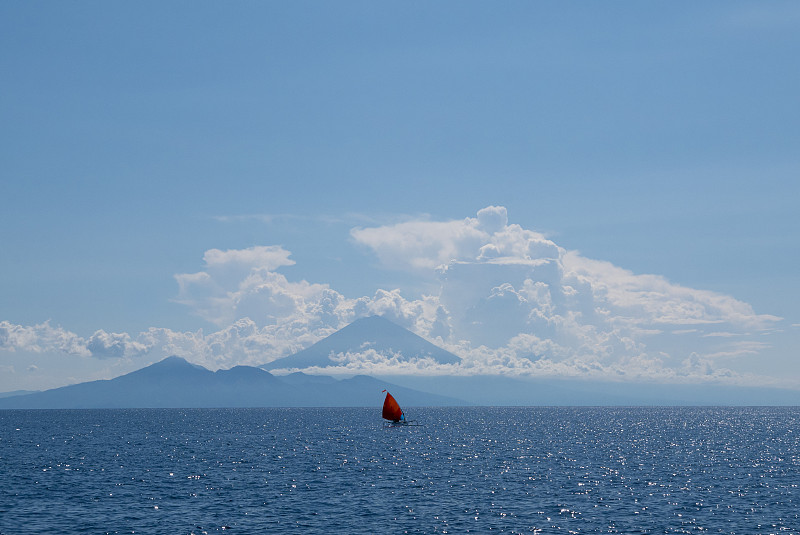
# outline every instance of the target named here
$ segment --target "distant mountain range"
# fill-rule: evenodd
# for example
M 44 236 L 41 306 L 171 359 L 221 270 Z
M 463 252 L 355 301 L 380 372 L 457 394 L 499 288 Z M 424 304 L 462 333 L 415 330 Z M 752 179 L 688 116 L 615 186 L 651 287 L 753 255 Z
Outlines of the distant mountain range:
M 385 355 L 402 355 L 401 359 L 430 358 L 440 363 L 456 363 L 459 358 L 384 318 L 375 316 L 358 320 L 305 350 L 259 367 L 240 366 L 214 372 L 176 357 L 170 357 L 142 369 L 113 379 L 89 382 L 33 393 L 20 391 L 0 394 L 0 408 L 91 408 L 206 407 L 285 407 L 380 406 L 383 400 L 382 389 L 389 389 L 404 407 L 425 406 L 487 405 L 524 406 L 727 405 L 800 405 L 800 391 L 765 387 L 744 387 L 704 384 L 696 385 L 606 382 L 570 379 L 530 378 L 498 376 L 395 376 L 379 378 L 360 376 L 340 380 L 327 376 L 310 375 L 300 372 L 279 376 L 262 369 L 322 367 L 338 365 L 331 355 L 355 353 L 371 349 Z
M 173 407 L 177 408 L 210 407 L 314 407 L 337 406 L 381 406 L 383 402 L 382 389 L 389 389 L 405 406 L 443 405 L 465 405 L 462 401 L 438 395 L 420 392 L 365 376 L 360 376 L 339 380 L 330 377 L 314 376 L 298 373 L 277 377 L 262 369 L 244 366 L 214 372 L 173 356 L 134 372 L 113 379 L 88 382 L 35 393 L 0 398 L 0 408 L 140 408 Z
M 461 359 L 456 355 L 441 348 L 400 326 L 380 316 L 373 316 L 359 319 L 309 347 L 290 356 L 281 358 L 261 366 L 264 370 L 289 369 L 302 369 L 312 367 L 324 367 L 341 365 L 330 356 L 353 354 L 371 350 L 388 357 L 399 356 L 401 361 L 409 361 L 415 358 L 429 358 L 440 364 L 452 364 L 459 363 Z

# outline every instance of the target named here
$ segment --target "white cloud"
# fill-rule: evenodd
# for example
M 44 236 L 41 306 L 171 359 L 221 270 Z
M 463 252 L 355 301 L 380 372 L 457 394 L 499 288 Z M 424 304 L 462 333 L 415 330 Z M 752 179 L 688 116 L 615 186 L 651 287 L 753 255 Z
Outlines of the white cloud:
M 556 245 L 539 233 L 523 229 L 519 225 L 507 225 L 507 213 L 505 208 L 490 206 L 479 211 L 476 218 L 445 222 L 423 221 L 410 221 L 388 226 L 352 229 L 351 235 L 357 242 L 371 248 L 385 265 L 394 269 L 429 270 L 457 262 L 490 261 L 500 259 L 523 260 L 557 258 L 560 251 Z
M 480 211 L 477 218 L 446 222 L 419 221 L 369 229 L 354 229 L 352 238 L 373 250 L 383 264 L 420 273 L 439 274 L 440 294 L 431 299 L 431 306 L 443 311 L 449 334 L 444 345 L 472 362 L 539 373 L 652 375 L 675 377 L 698 372 L 713 376 L 713 362 L 721 356 L 752 356 L 765 347 L 763 342 L 729 341 L 730 336 L 747 337 L 771 331 L 780 318 L 756 314 L 750 305 L 723 294 L 675 285 L 659 275 L 638 275 L 603 261 L 588 259 L 573 251 L 565 250 L 541 234 L 508 222 L 505 208 L 490 207 Z M 417 333 L 431 335 L 418 325 Z
M 274 270 L 282 266 L 294 265 L 295 262 L 289 259 L 291 253 L 279 246 L 256 246 L 241 250 L 226 250 L 212 249 L 205 252 L 203 259 L 209 270 L 216 271 L 217 275 L 227 270 L 239 270 L 244 273 L 254 269 Z
M 47 351 L 59 351 L 64 353 L 82 356 L 89 356 L 90 352 L 82 338 L 60 327 L 53 327 L 47 322 L 32 326 L 26 326 L 13 324 L 7 321 L 0 321 L 0 350 L 40 353 Z
M 438 293 L 409 299 L 400 289 L 380 289 L 373 296 L 346 297 L 325 284 L 290 279 L 278 270 L 293 265 L 289 251 L 278 246 L 206 251 L 202 272 L 175 275 L 179 288 L 178 301 L 219 326 L 217 332 L 179 332 L 157 327 L 138 334 L 95 332 L 88 340 L 47 323 L 30 327 L 0 321 L 0 350 L 66 353 L 82 357 L 155 360 L 174 354 L 213 369 L 241 364 L 260 365 L 302 349 L 358 318 L 378 313 L 462 357 L 460 366 L 441 366 L 429 361 L 376 354 L 371 350 L 339 356 L 347 373 L 518 374 L 648 380 L 742 380 L 746 376 L 730 371 L 740 359 L 753 359 L 770 346 L 762 336 L 773 332 L 778 317 L 756 314 L 750 305 L 723 294 L 679 286 L 658 275 L 640 274 L 563 249 L 542 234 L 509 223 L 506 208 L 490 206 L 479 211 L 474 218 L 443 222 L 420 220 L 352 230 L 353 239 L 372 250 L 385 265 L 405 270 L 439 284 Z
M 178 302 L 188 305 L 201 317 L 220 326 L 228 325 L 242 318 L 250 317 L 261 323 L 275 323 L 303 308 L 305 300 L 316 300 L 326 292 L 327 285 L 308 283 L 304 281 L 294 283 L 274 270 L 293 265 L 294 261 L 289 258 L 290 252 L 279 246 L 261 246 L 240 250 L 223 251 L 216 249 L 208 250 L 204 256 L 206 270 L 198 273 L 174 275 L 179 286 Z
M 476 255 L 488 235 L 469 220 L 469 222 L 458 221 L 444 222 L 410 221 L 387 227 L 357 228 L 351 231 L 352 237 L 358 242 L 371 248 L 385 265 L 398 269 L 429 270 L 467 255 Z
M 378 291 L 372 296 L 348 298 L 323 284 L 289 280 L 274 270 L 290 263 L 288 251 L 271 247 L 269 257 L 279 259 L 268 266 L 249 250 L 206 256 L 207 271 L 179 277 L 183 300 L 201 314 L 230 326 L 203 339 L 215 348 L 208 357 L 267 361 L 300 349 L 359 317 L 379 313 L 463 357 L 461 373 L 491 372 L 650 378 L 727 377 L 731 371 L 716 368 L 720 359 L 748 358 L 767 346 L 747 338 L 770 331 L 779 318 L 756 314 L 749 305 L 726 295 L 679 286 L 658 275 L 638 275 L 603 261 L 589 259 L 562 248 L 542 234 L 509 222 L 506 208 L 491 206 L 478 211 L 477 217 L 454 221 L 405 221 L 390 225 L 352 229 L 352 238 L 374 251 L 383 264 L 438 281 L 439 294 L 410 299 L 399 289 Z M 399 363 L 372 358 L 348 358 L 347 369 L 400 369 Z M 247 259 L 238 277 L 225 278 L 211 268 L 232 258 Z M 414 369 L 440 374 L 434 365 L 416 361 Z M 218 292 L 204 293 L 203 288 L 220 288 Z
M 119 358 L 127 356 L 136 356 L 147 352 L 148 347 L 142 343 L 132 340 L 130 335 L 126 333 L 107 333 L 99 329 L 86 341 L 85 346 L 93 357 L 102 358 Z

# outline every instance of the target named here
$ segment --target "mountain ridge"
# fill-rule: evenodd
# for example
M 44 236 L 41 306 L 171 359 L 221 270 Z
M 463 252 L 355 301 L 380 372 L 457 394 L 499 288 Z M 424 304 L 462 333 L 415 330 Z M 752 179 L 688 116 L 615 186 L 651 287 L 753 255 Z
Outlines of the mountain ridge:
M 800 406 L 800 390 L 770 387 L 699 384 L 638 383 L 562 378 L 494 376 L 451 376 L 395 375 L 372 377 L 364 375 L 341 379 L 325 375 L 312 375 L 298 371 L 284 375 L 274 375 L 262 367 L 240 366 L 212 371 L 176 356 L 172 356 L 114 379 L 87 382 L 39 392 L 18 391 L 0 394 L 0 408 L 166 408 L 379 406 L 382 402 L 381 390 L 388 389 L 407 406 L 492 405 L 499 406 L 652 406 L 721 405 L 736 406 L 777 405 Z M 455 362 L 458 358 L 384 318 L 375 316 L 356 321 L 303 351 L 275 361 L 271 365 L 289 363 L 301 369 L 303 363 L 319 366 L 337 364 L 329 358 L 330 352 L 367 347 L 383 351 L 401 351 L 405 355 L 428 356 L 438 361 Z
M 5 397 L 0 393 L 0 409 L 163 408 L 279 407 L 379 407 L 382 403 L 381 390 L 388 389 L 406 406 L 640 406 L 800 406 L 800 390 L 752 386 L 622 383 L 569 379 L 490 376 L 407 376 L 375 377 L 359 375 L 346 379 L 297 372 L 284 376 L 276 376 L 258 367 L 238 366 L 214 372 L 179 358 L 172 357 L 113 379 L 93 381 L 27 394 L 10 393 Z
M 467 405 L 461 400 L 420 391 L 365 376 L 340 380 L 318 376 L 296 375 L 286 381 L 258 367 L 242 366 L 213 371 L 174 356 L 113 379 L 86 382 L 33 393 L 0 398 L 0 409 L 169 408 L 280 407 L 380 406 L 383 401 L 381 390 L 390 389 L 410 406 L 435 405 Z

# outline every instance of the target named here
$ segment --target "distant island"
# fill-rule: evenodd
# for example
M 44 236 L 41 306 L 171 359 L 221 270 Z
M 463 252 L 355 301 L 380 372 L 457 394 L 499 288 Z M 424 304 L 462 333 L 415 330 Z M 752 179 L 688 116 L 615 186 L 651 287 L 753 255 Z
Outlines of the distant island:
M 333 378 L 294 373 L 279 378 L 257 367 L 241 366 L 214 372 L 174 356 L 134 372 L 109 380 L 92 381 L 45 391 L 0 398 L 0 408 L 71 408 L 148 408 L 289 407 L 376 406 L 383 403 L 382 389 L 389 388 L 408 402 L 418 405 L 465 405 L 463 401 L 444 396 L 420 392 L 365 376 L 360 376 L 339 380 Z
M 18 391 L 0 394 L 0 409 L 89 408 L 163 408 L 381 406 L 383 389 L 388 389 L 407 406 L 454 406 L 471 405 L 536 406 L 733 405 L 800 405 L 800 391 L 786 389 L 705 384 L 660 384 L 501 376 L 397 376 L 373 377 L 362 375 L 340 379 L 328 376 L 286 371 L 337 366 L 331 356 L 356 352 L 365 347 L 400 359 L 427 358 L 446 365 L 458 362 L 458 357 L 382 317 L 373 316 L 358 320 L 302 351 L 259 367 L 238 366 L 225 370 L 212 371 L 175 356 L 113 379 L 87 382 L 39 392 Z M 272 374 L 269 370 L 284 370 L 284 375 Z

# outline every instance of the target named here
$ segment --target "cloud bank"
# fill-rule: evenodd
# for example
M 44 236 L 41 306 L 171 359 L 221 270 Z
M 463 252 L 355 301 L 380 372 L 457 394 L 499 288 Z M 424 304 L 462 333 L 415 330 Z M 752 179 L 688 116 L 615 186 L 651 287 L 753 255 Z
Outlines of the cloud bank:
M 454 221 L 406 221 L 396 224 L 352 229 L 351 239 L 372 251 L 385 268 L 405 271 L 438 286 L 438 294 L 415 296 L 405 295 L 402 289 L 379 289 L 373 296 L 346 297 L 327 284 L 288 279 L 280 270 L 294 264 L 289 251 L 279 246 L 261 246 L 238 250 L 207 250 L 202 271 L 176 275 L 179 301 L 196 314 L 220 327 L 216 332 L 177 332 L 157 327 L 135 335 L 98 331 L 87 340 L 48 323 L 29 328 L 0 321 L 0 351 L 56 351 L 87 358 L 135 358 L 147 355 L 154 359 L 174 354 L 213 368 L 244 364 L 262 364 L 304 348 L 360 317 L 378 313 L 462 357 L 461 365 L 443 367 L 424 360 L 411 361 L 368 353 L 342 356 L 342 364 L 348 372 L 482 374 L 490 373 L 585 377 L 628 380 L 704 380 L 737 381 L 742 378 L 730 369 L 739 359 L 755 358 L 768 345 L 764 336 L 774 331 L 780 317 L 756 314 L 750 305 L 727 295 L 675 285 L 659 275 L 639 274 L 561 247 L 542 234 L 509 222 L 505 207 L 488 206 L 472 217 Z

